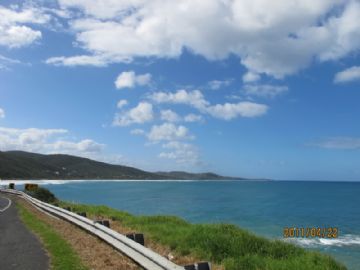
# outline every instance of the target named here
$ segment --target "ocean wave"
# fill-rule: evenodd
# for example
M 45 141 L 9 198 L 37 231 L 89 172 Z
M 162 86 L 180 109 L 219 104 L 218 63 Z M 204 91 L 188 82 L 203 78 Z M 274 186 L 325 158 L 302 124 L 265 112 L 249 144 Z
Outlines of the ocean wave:
M 340 236 L 337 238 L 329 239 L 331 238 L 290 238 L 283 241 L 294 243 L 303 247 L 312 248 L 328 246 L 342 247 L 343 246 L 360 246 L 360 235 L 347 234 Z

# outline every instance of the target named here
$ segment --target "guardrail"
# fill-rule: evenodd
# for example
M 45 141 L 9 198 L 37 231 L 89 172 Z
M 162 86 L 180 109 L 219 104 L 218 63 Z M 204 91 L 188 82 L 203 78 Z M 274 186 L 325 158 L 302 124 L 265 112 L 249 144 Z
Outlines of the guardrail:
M 8 189 L 0 189 L 0 192 L 8 193 L 20 196 L 22 197 L 35 206 L 50 214 L 61 218 L 74 224 L 100 238 L 136 262 L 144 268 L 148 270 L 180 270 L 189 269 L 186 267 L 177 265 L 151 250 L 137 243 L 123 235 L 117 232 L 97 223 L 94 221 L 67 210 L 55 206 L 41 201 L 30 196 L 20 191 Z

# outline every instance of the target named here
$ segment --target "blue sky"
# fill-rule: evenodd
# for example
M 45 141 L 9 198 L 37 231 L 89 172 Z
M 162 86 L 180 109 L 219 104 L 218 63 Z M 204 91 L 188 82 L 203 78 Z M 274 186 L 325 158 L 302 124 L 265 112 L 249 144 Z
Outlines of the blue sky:
M 163 170 L 213 171 L 221 174 L 260 178 L 317 180 L 360 180 L 359 162 L 360 128 L 358 124 L 360 92 L 360 56 L 360 1 L 278 1 L 274 4 L 263 0 L 192 1 L 144 0 L 121 1 L 69 0 L 48 1 L 34 0 L 30 1 L 1 1 L 0 13 L 0 151 L 21 150 L 43 153 L 62 153 L 78 155 L 112 163 L 129 165 L 152 171 Z

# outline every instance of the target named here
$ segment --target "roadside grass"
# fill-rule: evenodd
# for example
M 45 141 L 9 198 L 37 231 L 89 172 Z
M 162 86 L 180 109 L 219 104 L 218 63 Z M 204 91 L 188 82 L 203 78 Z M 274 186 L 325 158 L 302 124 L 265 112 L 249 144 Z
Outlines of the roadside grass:
M 39 219 L 33 214 L 26 209 L 23 205 L 17 203 L 17 207 L 19 212 L 19 215 L 24 224 L 32 231 L 39 236 L 43 243 L 45 248 L 50 255 L 50 262 L 52 270 L 85 270 L 87 269 L 82 263 L 78 256 L 67 242 L 56 232 L 50 226 Z
M 219 264 L 223 265 L 226 270 L 266 270 L 286 270 L 290 269 L 305 270 L 344 270 L 347 268 L 336 261 L 331 257 L 327 255 L 312 251 L 308 251 L 300 247 L 278 240 L 271 240 L 257 236 L 249 232 L 234 225 L 224 224 L 193 224 L 189 223 L 184 220 L 174 216 L 136 216 L 104 206 L 95 206 L 60 202 L 61 206 L 69 206 L 73 208 L 73 211 L 86 212 L 90 215 L 100 216 L 109 218 L 119 221 L 124 226 L 140 232 L 144 233 L 153 240 L 169 247 L 181 255 L 190 255 Z

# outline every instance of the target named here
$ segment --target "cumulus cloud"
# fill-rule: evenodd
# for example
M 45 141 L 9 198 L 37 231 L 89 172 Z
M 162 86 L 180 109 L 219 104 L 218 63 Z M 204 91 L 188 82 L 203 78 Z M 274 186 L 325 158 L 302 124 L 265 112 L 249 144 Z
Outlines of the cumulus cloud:
M 336 83 L 342 83 L 349 82 L 353 81 L 360 80 L 360 66 L 354 66 L 337 73 L 336 74 L 333 81 Z
M 260 75 L 256 73 L 250 71 L 248 72 L 247 72 L 243 75 L 242 80 L 243 78 L 243 82 L 248 83 L 255 82 L 259 80 L 260 80 Z
M 203 121 L 203 117 L 200 115 L 191 113 L 189 114 L 184 117 L 184 121 L 187 122 L 201 122 Z
M 175 141 L 171 141 L 162 145 L 162 147 L 166 150 L 159 154 L 159 157 L 162 158 L 167 159 L 174 160 L 178 163 L 183 164 L 198 165 L 200 162 L 199 149 L 198 151 L 197 147 L 192 144 L 183 142 Z
M 194 136 L 190 136 L 189 131 L 186 127 L 181 125 L 177 126 L 172 123 L 163 123 L 165 124 L 157 125 L 153 125 L 150 131 L 147 136 L 150 141 L 170 141 L 177 140 L 192 139 L 193 137 Z
M 104 147 L 104 145 L 89 139 L 85 139 L 78 142 L 74 142 L 59 140 L 52 144 L 53 150 L 54 152 L 59 153 L 97 153 L 102 151 Z
M 208 83 L 209 87 L 213 90 L 217 90 L 224 87 L 229 86 L 232 82 L 234 80 L 230 79 L 226 79 L 228 80 L 213 80 Z
M 67 133 L 69 131 L 62 129 L 36 129 L 38 128 L 20 129 L 0 127 L 0 148 L 4 150 L 17 149 L 21 149 L 22 147 L 26 150 L 35 150 L 38 148 L 42 148 L 42 145 L 46 144 L 47 140 L 53 136 Z
M 217 118 L 226 120 L 230 120 L 237 117 L 255 117 L 263 115 L 267 112 L 268 108 L 266 105 L 250 102 L 229 103 L 212 105 L 207 101 L 199 90 L 189 91 L 183 90 L 179 90 L 175 93 L 157 92 L 153 93 L 148 97 L 152 100 L 158 103 L 185 104 L 193 107 L 197 109 L 202 113 L 209 114 Z
M 168 92 L 156 92 L 149 95 L 149 98 L 154 101 L 158 103 L 163 103 L 182 104 L 189 105 L 200 110 L 202 110 L 206 108 L 209 104 L 209 102 L 205 100 L 204 96 L 203 95 L 199 90 L 189 91 L 189 92 L 183 89 L 179 90 L 174 93 Z
M 68 131 L 64 129 L 40 129 L 36 128 L 20 129 L 0 127 L 0 151 L 19 150 L 43 153 L 45 154 L 54 153 L 61 153 L 78 155 L 83 156 L 88 156 L 92 154 L 100 153 L 103 149 L 104 145 L 89 139 L 82 140 L 77 142 L 65 140 L 61 137 L 68 133 Z
M 44 13 L 39 9 L 31 8 L 31 7 L 20 10 L 19 8 L 15 6 L 11 8 L 0 6 L 0 45 L 5 46 L 11 48 L 17 48 L 27 46 L 40 39 L 42 36 L 41 32 L 30 27 L 29 24 L 45 24 L 50 20 L 50 16 Z
M 288 87 L 286 86 L 271 85 L 265 84 L 249 84 L 244 86 L 244 90 L 247 95 L 262 97 L 266 97 L 273 98 L 284 93 L 288 91 Z
M 151 74 L 147 73 L 146 74 L 136 75 L 134 71 L 126 71 L 119 74 L 115 82 L 115 85 L 117 89 L 126 88 L 132 88 L 136 86 L 144 86 L 149 84 L 151 80 Z
M 185 117 L 180 116 L 175 112 L 169 109 L 167 110 L 161 110 L 160 115 L 161 113 L 161 120 L 168 122 L 182 122 L 180 121 L 187 122 L 199 122 L 203 121 L 203 117 L 200 115 L 191 113 L 184 116 Z
M 104 0 L 100 1 L 96 0 L 57 0 L 62 8 L 77 8 L 82 9 L 84 13 L 100 19 L 112 19 L 120 15 L 124 15 L 124 14 L 128 9 L 137 7 L 141 4 L 146 2 L 143 0 Z
M 152 121 L 154 117 L 153 107 L 151 103 L 145 102 L 140 102 L 137 106 L 125 112 L 117 113 L 115 116 L 113 123 L 114 126 L 127 126 L 133 124 L 141 124 Z
M 168 109 L 169 110 L 161 110 L 161 120 L 169 122 L 177 122 L 181 120 L 181 119 L 177 113 L 173 111 Z
M 121 109 L 121 108 L 125 107 L 128 103 L 128 101 L 123 99 L 121 100 L 119 100 L 117 104 L 117 108 Z
M 80 11 L 69 23 L 76 36 L 76 43 L 93 55 L 107 55 L 105 62 L 120 62 L 124 59 L 132 59 L 138 57 L 176 58 L 180 56 L 185 49 L 211 60 L 224 59 L 234 54 L 251 73 L 244 76 L 245 82 L 257 80 L 257 74 L 265 74 L 278 78 L 293 74 L 310 65 L 314 60 L 319 61 L 336 60 L 358 50 L 360 46 L 360 1 L 336 0 L 301 1 L 293 0 L 283 0 L 275 2 L 260 0 L 236 0 L 232 1 L 212 0 L 208 1 L 192 0 L 176 1 L 160 0 L 148 1 L 142 0 L 120 1 L 107 0 L 103 1 L 87 0 L 59 0 L 60 8 Z
M 330 138 L 320 142 L 309 144 L 319 147 L 329 149 L 349 150 L 360 149 L 360 138 L 354 137 L 333 137 L 335 138 Z
M 0 108 L 0 119 L 3 118 L 5 118 L 5 113 L 4 109 Z
M 214 117 L 221 119 L 228 120 L 230 120 L 239 117 L 257 117 L 263 115 L 267 112 L 268 108 L 266 105 L 249 102 L 241 102 L 237 103 L 232 103 L 218 104 L 207 108 L 207 112 Z

